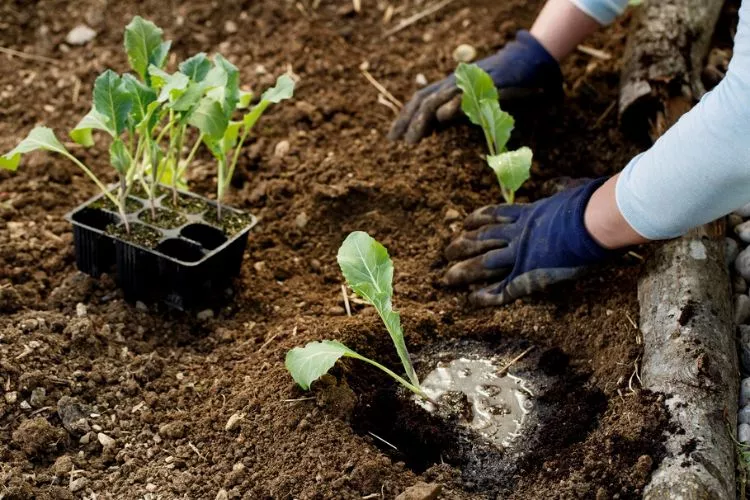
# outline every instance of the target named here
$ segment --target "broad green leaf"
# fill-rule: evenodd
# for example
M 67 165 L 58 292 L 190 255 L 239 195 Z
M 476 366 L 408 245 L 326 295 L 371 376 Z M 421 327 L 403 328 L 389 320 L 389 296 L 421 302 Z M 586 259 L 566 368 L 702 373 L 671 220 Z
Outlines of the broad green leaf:
M 125 175 L 131 167 L 132 159 L 124 142 L 120 138 L 116 138 L 110 146 L 110 161 L 112 165 L 121 175 Z
M 211 63 L 208 59 L 205 53 L 201 52 L 182 62 L 179 66 L 179 71 L 189 77 L 194 82 L 201 82 L 206 76 L 211 68 Z
M 148 69 L 151 64 L 161 69 L 164 65 L 171 42 L 163 42 L 162 37 L 163 31 L 153 23 L 144 19 L 139 16 L 135 16 L 125 29 L 124 46 L 131 66 L 142 79 L 148 83 L 149 79 Z
M 203 96 L 206 88 L 205 83 L 201 82 L 199 83 L 191 81 L 181 95 L 179 95 L 169 107 L 175 111 L 183 113 L 189 112 L 191 110 L 197 105 Z
M 482 100 L 498 100 L 498 92 L 490 76 L 476 64 L 470 64 L 460 63 L 455 72 L 457 86 L 463 91 L 462 102 L 462 110 L 469 118 L 472 123 L 482 126 L 481 107 Z
M 252 91 L 248 91 L 240 90 L 239 101 L 237 107 L 239 109 L 244 109 L 248 108 L 252 101 L 254 95 Z
M 115 131 L 110 123 L 109 119 L 95 109 L 91 109 L 88 114 L 83 117 L 76 126 L 69 134 L 73 141 L 86 147 L 91 147 L 94 143 L 92 134 L 92 130 L 101 130 L 106 132 L 112 136 L 115 136 Z
M 215 100 L 206 97 L 201 101 L 196 109 L 189 118 L 188 123 L 197 128 L 207 137 L 216 141 L 223 139 L 225 131 L 228 125 L 228 120 L 224 112 L 220 103 Z
M 267 101 L 271 103 L 278 103 L 284 100 L 291 98 L 293 95 L 295 87 L 295 81 L 287 74 L 282 74 L 277 79 L 275 86 L 268 89 L 261 95 L 261 101 Z
M 107 70 L 95 80 L 94 89 L 94 109 L 98 112 L 105 116 L 115 131 L 115 135 L 119 135 L 125 128 L 128 115 L 133 105 L 133 97 L 124 88 L 122 84 L 122 78 L 111 70 Z
M 129 74 L 125 74 L 122 78 L 123 89 L 130 95 L 133 103 L 132 110 L 129 119 L 131 125 L 136 126 L 145 118 L 148 113 L 149 105 L 158 99 L 155 90 L 138 81 L 135 77 Z
M 226 129 L 222 140 L 221 147 L 223 152 L 227 153 L 235 147 L 237 143 L 240 130 L 244 123 L 240 121 L 230 121 Z
M 497 100 L 493 100 L 483 99 L 480 104 L 480 112 L 482 117 L 483 127 L 486 126 L 485 132 L 487 135 L 488 141 L 492 141 L 494 148 L 490 146 L 490 150 L 499 153 L 504 151 L 514 126 L 514 119 L 509 113 L 502 111 Z
M 360 356 L 340 342 L 328 340 L 317 342 L 310 342 L 306 346 L 293 348 L 286 354 L 285 365 L 295 381 L 301 388 L 308 390 L 313 382 L 328 372 L 342 356 Z
M 30 131 L 27 137 L 20 142 L 13 150 L 0 157 L 0 167 L 8 170 L 15 171 L 20 163 L 21 155 L 38 150 L 44 150 L 66 155 L 69 154 L 65 147 L 59 142 L 52 130 L 46 127 L 36 127 Z
M 527 147 L 523 147 L 513 151 L 504 152 L 497 155 L 487 157 L 487 161 L 489 165 L 494 171 L 508 202 L 512 202 L 514 198 L 514 194 L 530 176 L 530 170 L 532 163 L 532 151 Z
M 167 82 L 170 78 L 171 75 L 162 69 L 152 65 L 147 70 L 150 77 L 151 87 L 157 90 L 161 89 Z
M 345 240 L 338 251 L 337 260 L 347 282 L 354 292 L 375 307 L 384 323 L 391 337 L 407 375 L 409 379 L 415 386 L 420 386 L 409 356 L 400 322 L 400 315 L 393 310 L 391 300 L 393 292 L 392 284 L 393 272 L 393 265 L 386 248 L 365 232 L 358 231 L 350 234 Z
M 154 78 L 154 86 L 161 89 L 157 100 L 162 103 L 169 101 L 173 102 L 183 95 L 190 83 L 190 79 L 185 75 L 180 72 L 169 74 L 158 69 L 152 66 L 149 71 Z
M 214 67 L 206 77 L 206 83 L 213 88 L 207 92 L 207 96 L 221 103 L 223 109 L 227 119 L 231 118 L 240 100 L 239 81 L 239 69 L 218 53 L 214 58 Z

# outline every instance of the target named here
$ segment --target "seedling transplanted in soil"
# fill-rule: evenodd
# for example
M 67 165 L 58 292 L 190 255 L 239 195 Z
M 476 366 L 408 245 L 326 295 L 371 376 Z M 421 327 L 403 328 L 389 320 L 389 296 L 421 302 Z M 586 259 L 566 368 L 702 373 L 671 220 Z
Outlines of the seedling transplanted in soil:
M 170 184 L 172 191 L 172 204 L 178 207 L 178 188 L 184 188 L 185 175 L 201 144 L 205 144 L 217 161 L 217 220 L 222 218 L 221 203 L 228 187 L 243 145 L 254 125 L 270 105 L 291 98 L 295 84 L 290 75 L 281 75 L 273 88 L 264 92 L 257 103 L 251 107 L 252 93 L 240 90 L 238 69 L 218 53 L 211 61 L 205 53 L 197 54 L 179 64 L 179 70 L 170 74 L 164 70 L 171 42 L 162 40 L 162 29 L 137 15 L 125 28 L 124 45 L 130 65 L 135 74 L 120 74 L 108 69 L 96 79 L 93 91 L 93 106 L 70 133 L 72 140 L 86 148 L 95 145 L 93 131 L 101 131 L 110 136 L 110 164 L 116 171 L 119 183 L 116 193 L 94 174 L 90 168 L 70 153 L 49 128 L 36 126 L 15 149 L 0 157 L 0 167 L 16 171 L 23 154 L 43 149 L 59 154 L 74 162 L 98 187 L 109 201 L 116 207 L 129 234 L 127 199 L 135 187 L 147 192 L 151 203 L 152 219 L 157 217 L 155 200 L 160 182 Z M 232 119 L 236 110 L 249 109 L 237 122 Z M 195 141 L 186 148 L 191 137 Z
M 513 151 L 508 151 L 506 146 L 514 126 L 514 118 L 500 108 L 498 91 L 489 75 L 477 65 L 460 63 L 455 72 L 457 85 L 463 91 L 462 102 L 462 109 L 473 124 L 481 126 L 485 136 L 489 152 L 486 158 L 488 164 L 496 174 L 502 194 L 506 202 L 513 203 L 516 192 L 530 176 L 530 170 L 532 162 L 532 150 L 525 146 Z
M 392 294 L 393 265 L 385 247 L 365 232 L 358 231 L 352 233 L 345 239 L 338 252 L 337 259 L 342 272 L 349 286 L 363 299 L 375 307 L 384 323 L 395 346 L 408 380 L 377 362 L 361 355 L 336 340 L 327 340 L 312 342 L 301 348 L 294 348 L 287 353 L 286 366 L 294 379 L 306 391 L 313 382 L 329 371 L 340 358 L 345 357 L 357 359 L 373 365 L 383 371 L 412 392 L 425 399 L 430 399 L 422 390 L 408 352 L 400 322 L 400 314 L 392 309 Z

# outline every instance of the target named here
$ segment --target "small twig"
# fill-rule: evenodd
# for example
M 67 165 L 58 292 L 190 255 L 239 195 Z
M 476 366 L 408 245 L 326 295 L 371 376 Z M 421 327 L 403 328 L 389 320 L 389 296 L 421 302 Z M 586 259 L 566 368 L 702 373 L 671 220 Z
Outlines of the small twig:
M 378 98 L 377 99 L 378 103 L 383 105 L 387 107 L 394 112 L 394 114 L 398 115 L 400 111 L 398 107 L 396 106 L 381 94 L 378 94 Z
M 384 443 L 392 448 L 397 451 L 399 451 L 397 447 L 392 444 L 384 439 L 369 431 L 368 430 L 368 434 Z
M 361 9 L 361 0 L 352 0 L 353 8 L 356 13 L 360 13 Z
M 638 327 L 636 323 L 630 316 L 627 312 L 625 314 L 626 318 L 630 323 L 633 327 L 634 329 L 638 330 Z
M 31 54 L 4 47 L 0 47 L 0 53 L 4 53 L 9 55 L 18 57 L 23 59 L 34 60 L 48 63 L 58 65 L 59 61 L 41 55 Z
M 46 406 L 38 409 L 30 413 L 30 416 L 34 416 L 47 410 L 53 409 L 54 408 L 50 406 Z
M 206 459 L 200 452 L 196 446 L 191 442 L 189 442 L 188 445 L 202 460 L 206 461 Z
M 259 351 L 263 350 L 266 347 L 274 340 L 276 339 L 276 338 L 280 333 L 281 332 L 277 332 L 277 333 L 271 336 L 267 341 L 262 344 L 258 350 Z
M 442 9 L 454 1 L 455 0 L 444 0 L 429 7 L 422 11 L 403 20 L 393 28 L 385 32 L 382 36 L 382 38 L 386 38 L 408 27 L 422 19 Z
M 345 309 L 347 314 L 347 316 L 351 317 L 352 316 L 350 303 L 349 302 L 349 298 L 348 298 L 346 286 L 343 284 L 341 284 L 341 289 L 344 300 Z
M 81 81 L 79 78 L 75 77 L 73 91 L 73 95 L 72 99 L 73 103 L 77 103 L 79 98 L 81 85 Z
M 362 67 L 361 71 L 363 75 L 378 91 L 382 95 L 386 98 L 392 103 L 399 108 L 399 109 L 403 107 L 403 103 L 392 95 L 389 91 L 372 76 L 367 69 L 363 68 Z
M 502 375 L 513 365 L 519 361 L 535 348 L 535 346 L 532 346 L 511 360 L 507 365 L 500 369 L 497 373 L 498 376 Z
M 374 493 L 361 497 L 362 500 L 370 500 L 376 498 L 380 498 L 380 494 L 378 493 Z
M 641 261 L 645 261 L 645 258 L 639 254 L 633 251 L 628 251 L 627 254 Z
M 634 370 L 629 379 L 628 383 L 628 387 L 631 392 L 635 392 L 634 388 L 633 387 L 633 378 L 637 378 L 642 387 L 642 382 L 640 376 L 638 372 L 638 364 L 640 360 L 640 354 L 636 359 L 634 363 Z
M 587 55 L 603 60 L 609 60 L 612 56 L 608 52 L 588 46 L 584 45 L 578 45 L 577 50 Z
M 604 120 L 611 112 L 615 107 L 617 101 L 612 101 L 611 103 L 599 117 L 596 121 L 593 127 L 595 129 L 599 128 L 603 122 Z
M 316 398 L 314 397 L 301 397 L 303 398 L 286 399 L 280 401 L 286 403 L 314 400 Z

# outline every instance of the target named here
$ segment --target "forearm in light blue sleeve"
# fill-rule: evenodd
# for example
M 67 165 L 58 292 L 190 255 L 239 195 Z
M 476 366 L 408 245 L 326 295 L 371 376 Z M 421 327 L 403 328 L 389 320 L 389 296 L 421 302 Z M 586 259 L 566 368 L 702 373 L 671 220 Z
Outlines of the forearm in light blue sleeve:
M 745 0 L 740 8 L 740 17 L 733 54 L 726 76 L 714 90 L 706 94 L 694 108 L 686 114 L 647 151 L 631 160 L 619 177 L 616 187 L 617 204 L 627 222 L 641 235 L 649 239 L 665 239 L 680 236 L 692 228 L 716 219 L 750 202 L 750 0 Z
M 620 14 L 624 11 L 628 4 L 628 0 L 569 0 L 579 9 L 597 21 L 602 25 L 608 25 Z

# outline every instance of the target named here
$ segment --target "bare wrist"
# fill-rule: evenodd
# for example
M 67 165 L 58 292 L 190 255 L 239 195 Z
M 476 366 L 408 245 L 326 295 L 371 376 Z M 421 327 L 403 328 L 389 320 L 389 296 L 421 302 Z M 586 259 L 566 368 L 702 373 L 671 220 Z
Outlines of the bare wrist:
M 634 230 L 624 218 L 617 205 L 615 195 L 615 189 L 619 174 L 610 179 L 594 192 L 587 205 L 584 214 L 584 226 L 594 240 L 601 246 L 608 249 L 616 249 L 644 243 L 649 241 Z

